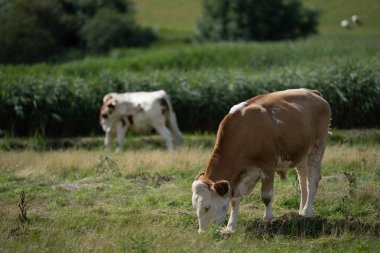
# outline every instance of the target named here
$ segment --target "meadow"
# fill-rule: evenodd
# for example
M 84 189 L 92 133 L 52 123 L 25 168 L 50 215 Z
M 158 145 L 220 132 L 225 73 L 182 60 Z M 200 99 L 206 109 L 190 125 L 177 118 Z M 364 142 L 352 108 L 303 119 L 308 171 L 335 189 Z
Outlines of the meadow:
M 0 141 L 0 252 L 257 252 L 380 252 L 380 54 L 380 5 L 378 0 L 348 1 L 305 0 L 304 2 L 322 10 L 320 34 L 304 39 L 276 42 L 244 42 L 196 43 L 192 37 L 196 20 L 201 15 L 200 0 L 136 0 L 137 20 L 141 25 L 156 27 L 162 38 L 150 48 L 113 49 L 106 55 L 78 57 L 77 52 L 69 52 L 64 58 L 30 65 L 0 65 L 0 119 Z M 266 224 L 262 219 L 264 208 L 259 196 L 259 187 L 243 199 L 237 233 L 230 236 L 220 235 L 218 226 L 210 227 L 204 234 L 198 234 L 196 216 L 191 204 L 191 184 L 195 176 L 206 168 L 215 140 L 214 131 L 222 118 L 232 105 L 260 93 L 295 87 L 318 88 L 333 106 L 332 130 L 323 162 L 322 177 L 315 204 L 313 218 L 302 218 L 297 215 L 299 194 L 295 170 L 289 170 L 286 182 L 276 178 L 274 193 L 274 221 Z M 181 129 L 185 132 L 185 148 L 167 154 L 161 139 L 157 135 L 128 134 L 125 153 L 104 152 L 102 134 L 98 121 L 98 111 L 104 94 L 113 91 L 131 91 L 165 89 L 170 93 Z M 346 31 L 339 26 L 340 21 L 356 13 L 363 19 L 363 25 Z
M 185 134 L 186 147 L 169 154 L 157 135 L 129 137 L 126 151 L 121 153 L 104 152 L 99 138 L 93 146 L 52 149 L 48 147 L 37 149 L 30 148 L 3 150 L 0 157 L 0 252 L 11 252 L 69 252 L 201 252 L 215 250 L 222 252 L 292 252 L 296 251 L 315 252 L 378 252 L 380 248 L 380 159 L 378 155 L 380 150 L 379 134 L 378 130 L 356 131 L 336 131 L 336 137 L 330 136 L 323 164 L 322 177 L 314 209 L 315 218 L 302 218 L 297 215 L 299 194 L 295 170 L 290 170 L 285 181 L 275 178 L 274 205 L 275 221 L 266 224 L 262 219 L 264 207 L 260 199 L 258 187 L 243 199 L 238 231 L 229 237 L 220 235 L 217 227 L 211 227 L 203 234 L 198 234 L 196 217 L 191 204 L 191 184 L 195 176 L 206 168 L 215 138 L 213 134 Z M 23 219 L 19 206 L 23 192 L 26 200 L 26 213 Z

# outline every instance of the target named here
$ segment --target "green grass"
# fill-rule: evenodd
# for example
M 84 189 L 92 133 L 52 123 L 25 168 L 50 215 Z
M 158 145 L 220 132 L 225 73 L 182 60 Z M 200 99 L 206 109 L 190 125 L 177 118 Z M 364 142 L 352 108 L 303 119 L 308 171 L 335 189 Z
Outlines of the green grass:
M 289 171 L 287 180 L 283 182 L 276 177 L 274 195 L 274 212 L 277 218 L 271 224 L 265 224 L 262 220 L 264 208 L 257 188 L 242 201 L 238 231 L 233 236 L 220 236 L 217 227 L 210 227 L 204 234 L 198 235 L 195 214 L 191 206 L 191 184 L 196 174 L 204 170 L 212 149 L 214 135 L 186 135 L 186 148 L 168 155 L 162 143 L 158 143 L 157 136 L 141 136 L 134 139 L 126 152 L 105 154 L 100 147 L 89 150 L 81 148 L 44 151 L 2 151 L 0 158 L 0 252 L 63 252 L 93 251 L 98 252 L 197 252 L 216 250 L 223 252 L 293 252 L 297 251 L 316 252 L 376 252 L 380 250 L 380 175 L 379 144 L 371 138 L 378 135 L 378 130 L 356 131 L 341 131 L 333 130 L 334 134 L 339 135 L 350 141 L 336 142 L 330 138 L 323 164 L 323 174 L 314 209 L 316 217 L 307 219 L 300 218 L 296 213 L 298 208 L 298 197 L 295 170 Z M 29 225 L 22 225 L 18 218 L 20 194 L 25 191 Z M 351 184 L 344 172 L 353 173 L 355 182 Z
M 139 0 L 135 1 L 137 14 L 137 21 L 143 25 L 150 26 L 156 26 L 160 29 L 168 30 L 173 32 L 183 32 L 190 33 L 194 31 L 195 24 L 196 20 L 200 17 L 201 13 L 201 4 L 202 0 L 191 0 L 193 1 L 181 0 L 174 1 L 168 0 Z
M 335 1 L 323 0 L 305 0 L 304 3 L 319 9 L 322 11 L 320 23 L 320 33 L 325 34 L 341 33 L 366 36 L 375 34 L 379 35 L 380 31 L 379 25 L 380 21 L 380 17 L 378 14 L 380 10 L 380 2 L 376 0 L 355 1 L 333 0 Z M 341 20 L 346 19 L 351 20 L 351 15 L 358 14 L 364 24 L 360 27 L 352 26 L 353 30 L 345 31 L 340 27 Z
M 380 22 L 380 15 L 378 15 L 380 8 L 380 2 L 376 0 L 364 0 L 359 2 L 354 0 L 304 0 L 304 5 L 321 10 L 321 17 L 319 31 L 322 34 L 346 34 L 364 36 L 370 36 L 375 34 L 380 35 L 380 29 L 378 25 Z M 177 33 L 184 34 L 184 32 L 189 34 L 193 33 L 197 21 L 201 15 L 202 5 L 202 0 L 187 1 L 183 0 L 178 1 L 162 0 L 136 0 L 137 18 L 138 22 L 143 25 L 152 26 L 156 26 L 165 31 L 165 36 L 173 36 L 173 33 Z M 358 14 L 364 24 L 359 27 L 355 26 L 349 31 L 344 30 L 339 26 L 342 19 L 350 19 L 353 14 Z
M 22 151 L 29 150 L 38 151 L 61 150 L 69 149 L 78 150 L 99 151 L 103 150 L 104 137 L 86 137 L 64 138 L 46 138 L 37 136 L 35 137 L 29 137 L 19 138 L 5 137 L 0 139 L 0 151 Z M 358 129 L 346 130 L 332 129 L 327 141 L 328 145 L 362 146 L 365 147 L 380 147 L 380 129 Z M 141 150 L 154 150 L 158 148 L 164 148 L 162 138 L 155 133 L 151 134 L 139 133 L 128 133 L 126 137 L 125 149 L 138 151 Z M 209 149 L 213 148 L 215 141 L 215 134 L 206 132 L 204 133 L 186 133 L 183 135 L 185 144 L 187 146 L 205 149 Z
M 0 252 L 77 252 L 81 251 L 102 252 L 202 252 L 210 251 L 232 252 L 379 252 L 380 185 L 379 130 L 332 130 L 323 165 L 323 176 L 314 208 L 316 218 L 300 219 L 296 214 L 299 200 L 294 170 L 289 172 L 287 181 L 282 182 L 276 177 L 274 209 L 277 219 L 269 225 L 262 222 L 264 207 L 260 200 L 257 189 L 242 201 L 238 231 L 228 238 L 220 235 L 217 227 L 211 227 L 204 234 L 198 235 L 195 215 L 191 205 L 191 184 L 195 175 L 205 169 L 214 143 L 214 135 L 185 135 L 186 148 L 168 155 L 159 136 L 132 136 L 127 139 L 127 151 L 120 154 L 102 152 L 102 138 L 53 139 L 37 138 L 15 139 L 8 136 L 0 141 Z M 345 66 L 366 66 L 362 70 L 376 69 L 379 64 L 379 2 L 375 0 L 358 1 L 305 1 L 323 10 L 319 35 L 303 40 L 268 43 L 221 43 L 195 44 L 189 43 L 196 19 L 201 15 L 200 1 L 137 0 L 137 20 L 145 26 L 157 26 L 165 41 L 146 49 L 116 49 L 103 57 L 92 57 L 60 64 L 38 64 L 27 66 L 0 66 L 1 87 L 12 87 L 27 80 L 41 80 L 30 94 L 39 102 L 39 90 L 45 82 L 73 88 L 74 93 L 91 87 L 97 90 L 101 87 L 138 87 L 160 87 L 165 84 L 199 88 L 201 84 L 217 85 L 220 80 L 229 85 L 238 85 L 252 79 L 269 80 L 274 83 L 299 83 L 303 80 L 328 80 L 315 75 L 325 75 L 335 82 L 337 74 L 345 73 Z M 364 25 L 344 32 L 339 25 L 339 21 L 355 13 L 361 17 Z M 18 220 L 20 194 L 25 191 L 30 225 L 24 225 Z M 348 78 L 354 79 L 358 76 L 365 82 L 366 71 L 358 73 L 351 69 Z M 351 184 L 344 172 L 355 173 L 355 184 Z M 197 91 L 185 90 L 184 94 L 198 95 Z M 12 102 L 6 95 L 6 105 Z M 6 89 L 0 88 L 1 95 Z
M 324 66 L 329 66 L 339 62 L 358 62 L 370 65 L 378 63 L 380 48 L 379 37 L 374 36 L 371 38 L 346 35 L 337 36 L 329 35 L 322 35 L 303 40 L 262 43 L 229 43 L 181 44 L 170 47 L 154 47 L 147 49 L 115 49 L 106 56 L 100 57 L 89 57 L 83 60 L 79 60 L 61 64 L 43 64 L 12 66 L 1 66 L 0 73 L 0 78 L 18 78 L 20 73 L 40 77 L 61 76 L 79 78 L 99 78 L 99 75 L 113 75 L 117 74 L 123 76 L 137 72 L 146 71 L 153 73 L 177 70 L 184 71 L 194 70 L 204 72 L 217 69 L 243 71 L 248 74 L 262 74 L 283 69 L 296 69 L 307 70 Z

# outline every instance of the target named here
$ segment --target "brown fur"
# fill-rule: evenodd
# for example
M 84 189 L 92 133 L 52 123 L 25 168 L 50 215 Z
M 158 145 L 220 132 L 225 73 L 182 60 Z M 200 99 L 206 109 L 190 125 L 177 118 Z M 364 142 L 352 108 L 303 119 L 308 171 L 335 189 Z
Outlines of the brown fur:
M 211 189 L 211 190 L 216 192 L 217 193 L 222 196 L 226 195 L 229 191 L 229 182 L 225 180 L 221 180 L 212 184 Z
M 99 120 L 100 122 L 102 118 L 102 114 L 105 112 L 108 105 L 107 101 L 103 102 L 103 103 L 101 107 L 99 116 Z
M 259 167 L 269 181 L 273 179 L 278 159 L 283 158 L 292 162 L 291 167 L 297 165 L 308 153 L 314 145 L 319 146 L 319 140 L 327 136 L 331 114 L 330 105 L 321 97 L 319 92 L 305 89 L 294 89 L 266 94 L 257 96 L 246 101 L 247 105 L 244 109 L 228 114 L 221 122 L 218 130 L 216 143 L 205 174 L 200 177 L 202 181 L 209 185 L 221 180 L 228 180 L 232 192 L 246 172 Z M 280 172 L 281 177 L 285 178 L 284 172 Z M 278 123 L 275 119 L 280 119 L 283 123 Z M 265 188 L 265 179 L 261 187 Z

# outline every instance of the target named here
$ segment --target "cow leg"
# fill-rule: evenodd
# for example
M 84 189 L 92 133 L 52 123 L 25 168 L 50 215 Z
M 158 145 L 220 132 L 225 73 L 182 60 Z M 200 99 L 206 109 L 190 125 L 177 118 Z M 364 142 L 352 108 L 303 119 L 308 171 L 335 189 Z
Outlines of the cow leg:
M 261 199 L 265 205 L 264 221 L 265 220 L 270 220 L 273 218 L 272 203 L 273 191 L 274 173 L 270 174 L 272 175 L 266 175 L 261 178 Z
M 169 115 L 169 127 L 172 132 L 174 137 L 174 141 L 177 146 L 182 146 L 183 144 L 182 134 L 181 133 L 178 126 L 176 116 L 174 112 L 170 112 Z
M 226 228 L 222 229 L 221 232 L 223 234 L 229 234 L 234 233 L 237 227 L 238 218 L 238 214 L 241 201 L 241 198 L 233 198 L 231 201 L 230 205 L 231 207 L 231 211 L 228 223 Z
M 314 199 L 316 194 L 319 182 L 321 178 L 321 163 L 323 156 L 325 148 L 326 142 L 326 137 L 324 136 L 317 141 L 308 157 L 307 168 L 307 189 L 308 191 L 306 203 L 301 212 L 301 215 L 309 217 L 312 216 L 312 211 Z
M 173 149 L 172 139 L 171 134 L 168 128 L 166 127 L 164 121 L 163 124 L 157 124 L 153 126 L 160 135 L 164 140 L 166 144 L 168 151 L 172 151 Z
M 107 150 L 111 149 L 110 148 L 112 143 L 112 139 L 116 138 L 115 137 L 115 129 L 112 127 L 108 127 L 105 132 L 105 135 L 104 144 Z
M 116 124 L 117 146 L 116 152 L 119 152 L 123 150 L 124 142 L 125 135 L 128 127 L 127 126 L 124 120 L 120 120 L 122 121 L 118 121 Z
M 307 189 L 307 160 L 306 160 L 302 162 L 296 167 L 296 168 L 298 176 L 299 184 L 301 195 L 300 203 L 299 214 L 302 214 L 302 211 L 306 203 L 307 199 L 308 190 Z
M 105 144 L 106 149 L 109 149 L 111 145 L 111 140 L 112 142 L 111 137 L 111 131 L 109 130 L 108 129 L 105 133 L 104 146 Z

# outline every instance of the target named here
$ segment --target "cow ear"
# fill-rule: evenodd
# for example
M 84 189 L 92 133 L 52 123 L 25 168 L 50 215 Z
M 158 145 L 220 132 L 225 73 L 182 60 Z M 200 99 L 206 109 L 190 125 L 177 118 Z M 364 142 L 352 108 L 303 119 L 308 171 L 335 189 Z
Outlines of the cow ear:
M 225 180 L 221 180 L 216 182 L 211 186 L 211 190 L 215 191 L 217 193 L 221 196 L 223 196 L 229 192 L 230 186 L 229 182 Z
M 199 174 L 195 177 L 195 180 L 199 180 L 206 174 L 203 172 Z
M 103 101 L 104 103 L 111 99 L 112 99 L 112 94 L 108 94 L 103 97 Z

